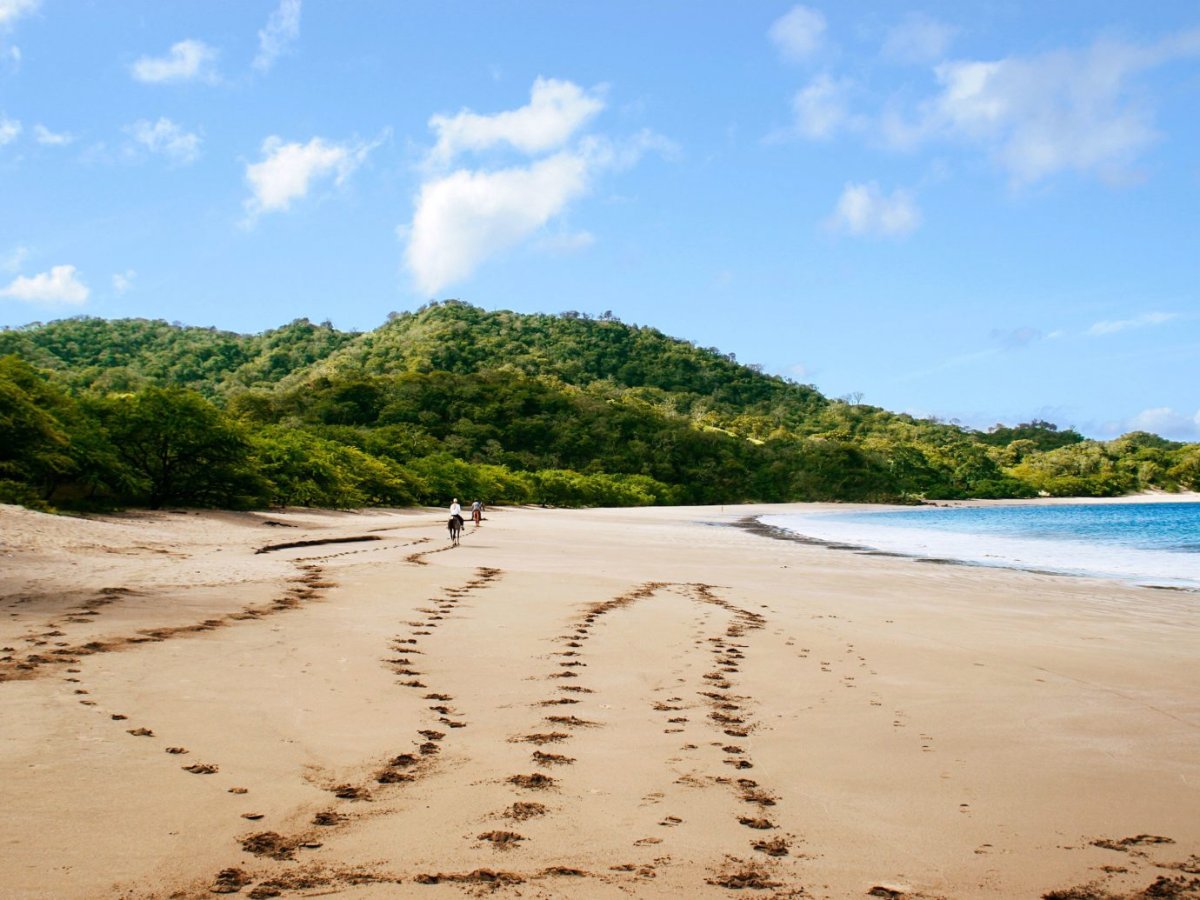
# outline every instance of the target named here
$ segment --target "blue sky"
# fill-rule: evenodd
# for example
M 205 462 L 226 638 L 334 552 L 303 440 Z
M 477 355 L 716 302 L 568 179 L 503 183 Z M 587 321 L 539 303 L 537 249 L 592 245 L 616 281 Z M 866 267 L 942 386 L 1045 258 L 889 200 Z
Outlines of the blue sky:
M 253 333 L 302 317 L 363 331 L 429 300 L 456 297 L 492 310 L 611 312 L 842 396 L 980 427 L 1041 417 L 1101 438 L 1140 428 L 1180 439 L 1200 439 L 1200 239 L 1200 8 L 1193 2 L 1001 1 L 912 3 L 639 2 L 307 0 L 0 0 L 0 326 L 78 315 L 140 316 Z

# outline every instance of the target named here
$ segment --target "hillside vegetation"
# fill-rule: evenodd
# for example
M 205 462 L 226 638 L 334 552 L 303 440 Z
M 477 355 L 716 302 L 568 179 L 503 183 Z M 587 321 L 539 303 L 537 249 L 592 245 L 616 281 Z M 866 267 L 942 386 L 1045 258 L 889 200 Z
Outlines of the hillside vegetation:
M 446 502 L 451 496 L 492 502 L 603 505 L 813 500 L 898 501 L 979 497 L 1106 496 L 1147 489 L 1200 489 L 1200 445 L 1178 443 L 1140 432 L 1104 443 L 1037 421 L 983 432 L 823 397 L 815 388 L 768 375 L 718 352 L 611 318 L 488 312 L 454 300 L 395 315 L 371 333 L 347 333 L 303 320 L 252 336 L 153 321 L 76 318 L 0 331 L 0 501 L 59 507 L 182 504 L 248 507 L 278 504 L 342 507 Z

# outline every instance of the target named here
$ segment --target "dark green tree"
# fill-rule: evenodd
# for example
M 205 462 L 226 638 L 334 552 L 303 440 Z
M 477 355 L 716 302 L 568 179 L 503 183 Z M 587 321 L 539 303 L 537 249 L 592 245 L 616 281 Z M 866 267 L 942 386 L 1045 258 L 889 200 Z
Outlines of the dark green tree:
M 251 464 L 249 441 L 240 428 L 211 403 L 196 393 L 185 389 L 151 387 L 134 394 L 110 396 L 97 401 L 94 407 L 121 460 L 133 475 L 135 495 L 153 509 L 169 503 L 241 507 L 262 501 L 266 486 Z

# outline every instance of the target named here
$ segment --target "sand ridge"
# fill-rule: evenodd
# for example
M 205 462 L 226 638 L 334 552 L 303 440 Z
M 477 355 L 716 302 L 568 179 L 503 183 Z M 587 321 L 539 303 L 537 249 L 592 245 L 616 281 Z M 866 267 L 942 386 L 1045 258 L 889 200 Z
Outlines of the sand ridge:
M 59 520 L 3 506 L 6 579 L 0 604 L 3 786 L 3 878 L 13 897 L 380 896 L 701 896 L 1114 897 L 1199 895 L 1200 769 L 1193 599 L 1080 579 L 937 566 L 773 539 L 729 526 L 759 509 L 494 511 L 451 549 L 441 512 L 144 515 L 111 521 Z

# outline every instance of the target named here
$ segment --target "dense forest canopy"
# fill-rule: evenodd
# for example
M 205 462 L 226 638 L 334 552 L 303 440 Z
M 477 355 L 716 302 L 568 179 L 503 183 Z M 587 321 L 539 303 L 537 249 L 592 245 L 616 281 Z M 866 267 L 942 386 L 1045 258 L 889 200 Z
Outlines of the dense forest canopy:
M 1200 489 L 1200 447 L 1137 432 L 1104 443 L 1040 420 L 981 431 L 825 397 L 813 387 L 763 373 L 724 354 L 604 316 L 491 313 L 456 300 L 393 316 L 373 332 L 347 333 L 302 319 L 255 336 L 153 321 L 74 318 L 0 331 L 0 501 L 47 507 L 190 504 L 247 507 L 279 504 L 342 507 L 444 502 L 452 495 L 496 502 L 582 505 L 817 500 L 909 502 L 970 497 L 1107 496 L 1148 489 Z

